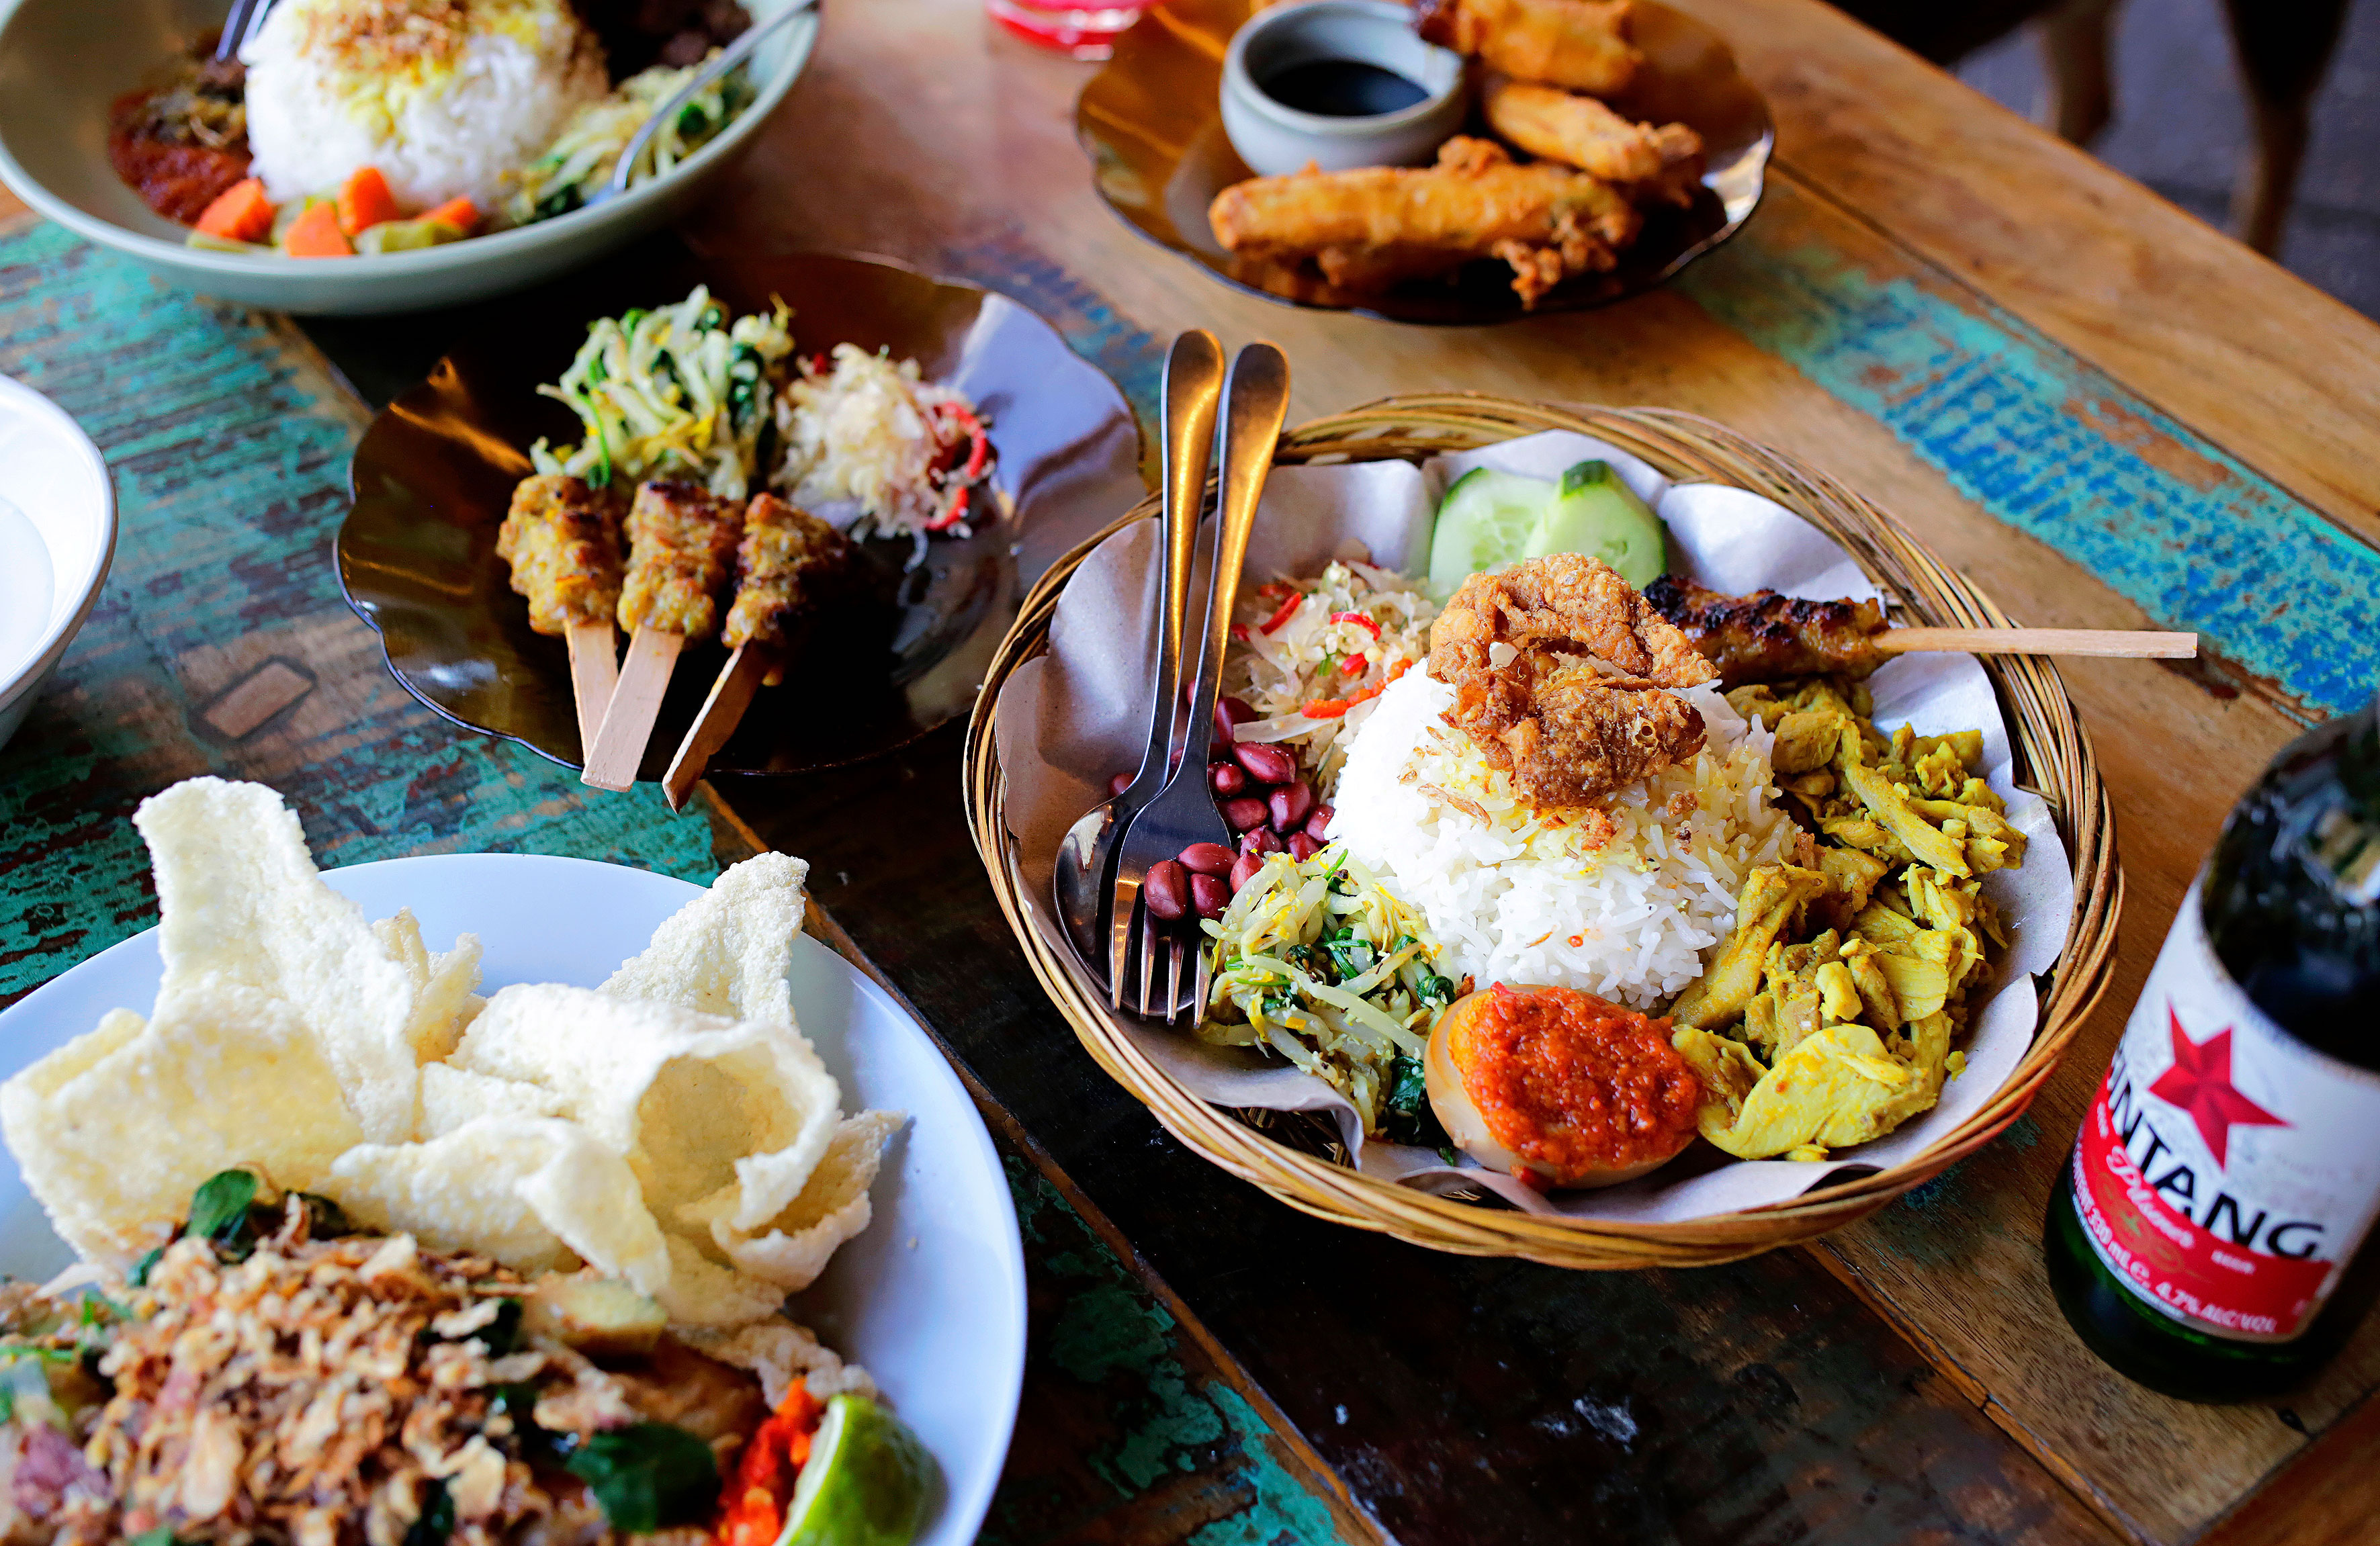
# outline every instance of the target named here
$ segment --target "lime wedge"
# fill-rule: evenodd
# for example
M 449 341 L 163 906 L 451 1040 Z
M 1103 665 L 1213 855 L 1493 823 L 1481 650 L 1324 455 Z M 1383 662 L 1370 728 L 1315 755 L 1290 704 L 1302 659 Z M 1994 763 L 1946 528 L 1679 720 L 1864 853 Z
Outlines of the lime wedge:
M 909 1546 L 924 1523 L 935 1476 L 935 1462 L 917 1435 L 888 1409 L 868 1397 L 845 1394 L 831 1398 L 786 1510 L 786 1527 L 777 1546 Z

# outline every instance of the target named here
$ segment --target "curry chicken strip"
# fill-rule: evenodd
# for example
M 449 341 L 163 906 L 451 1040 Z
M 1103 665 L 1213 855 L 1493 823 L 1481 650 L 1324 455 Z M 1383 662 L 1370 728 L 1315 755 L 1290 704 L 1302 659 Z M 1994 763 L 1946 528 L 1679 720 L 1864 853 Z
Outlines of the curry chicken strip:
M 1594 557 L 1566 552 L 1525 561 L 1500 572 L 1470 575 L 1432 626 L 1429 673 L 1457 693 L 1448 721 L 1470 736 L 1490 764 L 1510 773 L 1517 789 L 1537 805 L 1560 807 L 1585 806 L 1619 788 L 1693 755 L 1706 738 L 1700 712 L 1670 690 L 1714 681 L 1715 670 L 1615 572 Z
M 610 622 L 619 603 L 624 578 L 620 499 L 614 490 L 593 489 L 577 477 L 559 475 L 533 475 L 517 483 L 497 537 L 496 552 L 510 565 L 512 588 L 528 598 L 530 625 L 537 633 L 560 636 L 575 624 Z
M 1646 587 L 1644 598 L 1668 622 L 1692 640 L 1697 651 L 1715 664 L 1726 687 L 1823 674 L 1865 677 L 1887 658 L 1875 641 L 1888 627 L 1882 609 L 1876 601 L 1822 600 L 1791 597 L 1766 589 L 1740 596 L 1710 590 L 1689 580 L 1665 574 Z
M 1366 168 L 1337 173 L 1308 172 L 1245 181 L 1224 189 L 1209 206 L 1210 223 L 1220 243 L 1236 254 L 1253 258 L 1317 257 L 1333 282 L 1359 287 L 1448 268 L 1480 256 L 1503 259 L 1515 268 L 1515 289 L 1529 302 L 1566 276 L 1609 269 L 1642 227 L 1640 213 L 1613 185 L 1573 168 L 1540 163 L 1521 166 L 1493 142 L 1458 136 L 1441 147 L 1439 164 L 1427 168 Z
M 783 680 L 783 662 L 801 618 L 816 608 L 849 562 L 853 548 L 845 537 L 829 524 L 771 494 L 757 495 L 746 510 L 737 558 L 739 583 L 723 628 L 722 643 L 732 649 L 753 646 L 771 652 L 764 684 L 774 685 Z
M 1482 60 L 1517 80 L 1546 83 L 1606 95 L 1626 87 L 1643 63 L 1643 55 L 1629 40 L 1631 0 L 1421 0 L 1416 29 L 1425 40 Z
M 644 482 L 638 489 L 626 521 L 630 559 L 616 613 L 620 625 L 632 633 L 641 627 L 698 639 L 712 634 L 719 624 L 719 597 L 729 588 L 743 524 L 743 507 L 688 480 L 660 480 Z

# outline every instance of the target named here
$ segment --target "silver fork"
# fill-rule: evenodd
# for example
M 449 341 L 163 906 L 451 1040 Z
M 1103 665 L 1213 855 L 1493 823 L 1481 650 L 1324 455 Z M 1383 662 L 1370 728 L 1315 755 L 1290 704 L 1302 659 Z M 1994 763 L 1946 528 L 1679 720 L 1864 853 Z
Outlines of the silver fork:
M 1053 896 L 1062 925 L 1087 969 L 1114 983 L 1120 963 L 1109 960 L 1107 909 L 1118 843 L 1132 814 L 1155 796 L 1167 780 L 1173 729 L 1181 699 L 1180 671 L 1192 556 L 1210 462 L 1224 364 L 1219 342 L 1206 330 L 1194 330 L 1178 336 L 1169 354 L 1160 387 L 1163 426 L 1159 612 L 1150 719 L 1143 758 L 1133 782 L 1081 816 L 1062 839 L 1053 877 Z
M 1146 896 L 1148 873 L 1196 842 L 1233 846 L 1233 835 L 1215 804 L 1208 771 L 1216 702 L 1241 572 L 1258 501 L 1286 416 L 1288 365 L 1280 349 L 1262 342 L 1244 348 L 1233 361 L 1225 386 L 1219 516 L 1202 646 L 1181 756 L 1160 791 L 1134 816 L 1123 840 L 1111 907 L 1111 1005 L 1123 1009 L 1127 959 L 1138 924 L 1137 1013 L 1171 1022 L 1187 1009 L 1195 1025 L 1206 1001 L 1210 973 L 1205 950 L 1199 950 L 1193 997 L 1185 1004 L 1181 992 L 1185 929 L 1196 929 L 1195 906 L 1171 929 L 1148 912 Z M 1151 1006 L 1155 958 L 1162 948 L 1168 959 L 1162 1013 Z

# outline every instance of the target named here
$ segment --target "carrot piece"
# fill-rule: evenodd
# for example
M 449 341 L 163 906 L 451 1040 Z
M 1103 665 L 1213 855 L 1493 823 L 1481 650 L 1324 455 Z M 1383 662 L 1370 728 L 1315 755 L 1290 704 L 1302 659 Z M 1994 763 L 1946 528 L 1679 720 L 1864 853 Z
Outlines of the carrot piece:
M 337 220 L 340 229 L 349 236 L 374 224 L 400 218 L 402 213 L 383 176 L 375 167 L 366 166 L 355 171 L 341 187 L 336 199 Z
M 277 211 L 266 195 L 261 179 L 249 178 L 237 183 L 216 197 L 200 215 L 194 227 L 201 233 L 229 240 L 256 243 L 268 239 Z
M 292 258 L 325 258 L 352 256 L 355 250 L 340 228 L 337 204 L 327 200 L 308 207 L 285 231 L 283 240 L 284 250 Z
M 451 226 L 468 236 L 476 228 L 481 217 L 473 201 L 467 197 L 458 197 L 428 211 L 419 218 Z

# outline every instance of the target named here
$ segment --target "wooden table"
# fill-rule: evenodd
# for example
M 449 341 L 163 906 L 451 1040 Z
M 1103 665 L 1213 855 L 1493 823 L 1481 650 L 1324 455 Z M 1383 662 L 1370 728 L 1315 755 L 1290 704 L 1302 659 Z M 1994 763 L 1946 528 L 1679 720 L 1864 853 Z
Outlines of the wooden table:
M 2367 1540 L 2380 1500 L 2380 1323 L 2307 1388 L 2275 1405 L 2195 1408 L 2145 1394 L 2088 1357 L 2048 1301 L 2037 1254 L 2046 1193 L 2157 942 L 2230 802 L 2300 724 L 2356 704 L 2380 679 L 2380 330 L 1813 0 L 1680 0 L 1730 36 L 1779 119 L 1768 199 L 1742 237 L 1667 290 L 1605 311 L 1483 331 L 1425 331 L 1268 306 L 1146 246 L 1096 202 L 1070 117 L 1087 68 L 1033 53 L 989 27 L 971 0 L 840 0 L 815 63 L 734 186 L 698 223 L 706 237 L 886 254 L 1003 289 L 1045 315 L 1149 412 L 1163 341 L 1182 326 L 1280 342 L 1296 368 L 1294 419 L 1402 390 L 1446 388 L 1694 409 L 1808 459 L 1880 499 L 2030 624 L 2200 629 L 2214 647 L 2204 663 L 2074 662 L 2066 670 L 2115 794 L 2131 894 L 2115 989 L 2033 1113 L 1983 1155 L 1822 1246 L 1697 1273 L 1592 1276 L 1440 1256 L 1305 1220 L 1188 1156 L 1090 1065 L 1025 972 L 965 839 L 952 731 L 872 765 L 787 784 L 726 783 L 683 818 L 649 792 L 599 797 L 518 749 L 455 732 L 405 696 L 339 598 L 327 556 L 347 450 L 372 404 L 413 380 L 473 316 L 296 326 L 162 289 L 130 266 L 21 217 L 0 224 L 0 368 L 58 397 L 108 448 L 126 533 L 103 606 L 0 767 L 0 1004 L 152 917 L 130 805 L 171 779 L 209 769 L 273 781 L 302 812 L 325 864 L 468 848 L 573 852 L 700 877 L 764 842 L 810 857 L 823 929 L 908 997 L 973 1082 L 1010 1164 L 1031 1253 L 1035 1352 L 1017 1442 L 989 1541 L 2020 1540 L 2302 1542 Z

